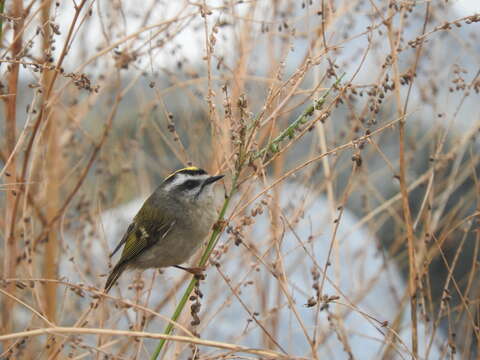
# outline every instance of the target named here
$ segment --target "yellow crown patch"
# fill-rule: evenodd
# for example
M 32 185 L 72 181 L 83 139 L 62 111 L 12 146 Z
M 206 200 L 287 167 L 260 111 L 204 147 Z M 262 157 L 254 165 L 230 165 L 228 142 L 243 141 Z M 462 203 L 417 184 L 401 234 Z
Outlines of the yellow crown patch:
M 164 181 L 166 181 L 174 177 L 176 174 L 181 173 L 185 173 L 195 175 L 202 174 L 206 174 L 206 172 L 204 170 L 194 166 L 190 166 L 192 167 L 186 167 L 175 171 L 166 177 Z

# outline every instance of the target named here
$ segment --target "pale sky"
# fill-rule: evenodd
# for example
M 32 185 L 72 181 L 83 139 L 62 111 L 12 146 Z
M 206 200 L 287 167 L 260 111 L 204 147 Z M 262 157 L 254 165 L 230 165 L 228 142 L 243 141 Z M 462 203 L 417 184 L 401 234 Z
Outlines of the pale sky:
M 463 12 L 465 16 L 480 12 L 480 0 L 459 0 L 455 3 L 459 11 Z

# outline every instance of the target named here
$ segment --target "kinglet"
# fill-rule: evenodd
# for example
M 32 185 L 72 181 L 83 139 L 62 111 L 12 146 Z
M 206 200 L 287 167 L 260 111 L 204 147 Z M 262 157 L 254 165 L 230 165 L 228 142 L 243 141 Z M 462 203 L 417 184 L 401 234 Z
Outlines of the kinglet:
M 193 255 L 209 232 L 217 217 L 214 201 L 213 184 L 224 176 L 209 176 L 204 170 L 196 167 L 188 167 L 179 170 L 169 175 L 145 202 L 126 231 L 123 237 L 110 256 L 111 257 L 124 245 L 121 257 L 111 272 L 105 284 L 105 292 L 108 292 L 125 269 L 129 268 L 136 269 L 159 268 L 174 266 L 194 273 L 199 269 L 193 269 L 184 268 L 179 265 L 185 262 Z

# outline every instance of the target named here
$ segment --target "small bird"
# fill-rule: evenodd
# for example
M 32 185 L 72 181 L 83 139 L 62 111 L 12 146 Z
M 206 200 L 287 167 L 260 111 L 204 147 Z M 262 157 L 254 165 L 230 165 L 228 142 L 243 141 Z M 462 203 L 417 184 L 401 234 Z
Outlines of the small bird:
M 179 266 L 193 255 L 209 232 L 215 222 L 217 215 L 214 202 L 213 184 L 225 175 L 210 176 L 205 170 L 195 167 L 187 167 L 176 171 L 168 176 L 145 202 L 126 231 L 123 237 L 110 256 L 111 257 L 124 245 L 120 259 L 112 270 L 105 284 L 105 292 L 107 293 L 126 269 L 136 269 L 159 268 L 174 266 L 195 274 L 202 270 L 197 268 L 187 268 Z

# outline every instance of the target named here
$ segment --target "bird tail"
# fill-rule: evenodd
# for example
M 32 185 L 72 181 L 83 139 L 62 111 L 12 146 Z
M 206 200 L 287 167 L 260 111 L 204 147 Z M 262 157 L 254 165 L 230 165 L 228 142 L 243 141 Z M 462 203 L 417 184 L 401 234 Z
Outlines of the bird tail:
M 127 265 L 126 263 L 119 263 L 115 265 L 115 266 L 108 277 L 104 289 L 105 293 L 108 293 L 111 288 L 115 283 L 123 272 L 126 269 Z

